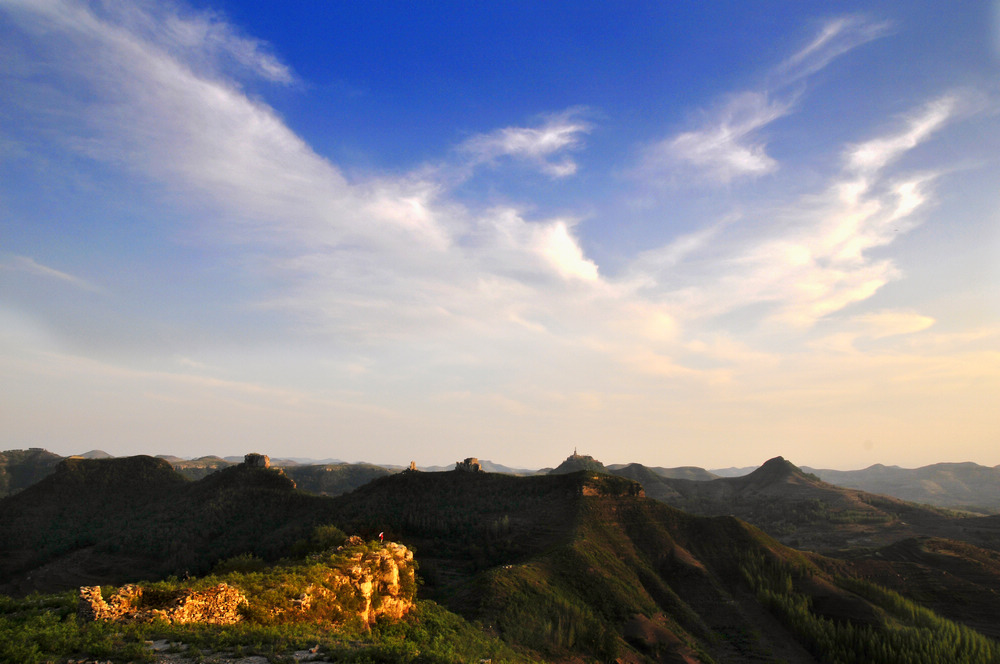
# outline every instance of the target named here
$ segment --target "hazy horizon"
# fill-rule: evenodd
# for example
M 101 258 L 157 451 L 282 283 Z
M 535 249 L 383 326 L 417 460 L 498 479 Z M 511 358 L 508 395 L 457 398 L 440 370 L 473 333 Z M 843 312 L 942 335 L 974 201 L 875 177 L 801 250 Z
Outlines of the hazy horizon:
M 917 2 L 698 4 L 342 3 L 250 5 L 236 1 L 90 3 L 79 0 L 0 0 L 0 448 L 103 449 L 112 454 L 237 455 L 256 449 L 275 457 L 360 458 L 372 463 L 444 465 L 471 455 L 524 469 L 554 466 L 574 448 L 610 464 L 623 455 L 649 466 L 744 467 L 778 456 L 815 468 L 858 469 L 879 463 L 913 468 L 953 460 L 1000 465 L 1000 115 L 1000 4 Z
M 232 460 L 239 459 L 249 452 L 265 454 L 273 460 L 290 460 L 302 463 L 317 462 L 355 464 L 368 464 L 389 467 L 407 468 L 410 461 L 416 461 L 418 469 L 427 468 L 448 468 L 468 457 L 464 457 L 453 461 L 423 463 L 416 459 L 410 459 L 404 462 L 374 462 L 367 459 L 359 459 L 332 457 L 304 457 L 296 455 L 275 455 L 263 450 L 256 449 L 237 454 L 216 454 L 209 452 L 192 456 L 180 456 L 167 452 L 142 452 L 155 457 L 173 457 L 188 461 L 209 457 Z M 926 466 L 973 463 L 969 461 L 942 460 L 928 464 L 910 467 L 889 463 L 875 462 L 864 467 L 820 467 L 806 462 L 800 463 L 779 453 L 757 463 L 740 466 L 713 466 L 694 464 L 686 464 L 679 466 L 646 463 L 637 459 L 607 461 L 582 452 L 580 456 L 590 456 L 607 467 L 637 463 L 647 467 L 679 468 L 684 467 L 700 468 L 711 472 L 718 471 L 744 470 L 750 472 L 772 459 L 781 457 L 800 468 L 840 471 L 850 471 L 863 470 L 878 465 L 906 470 L 915 470 Z M 507 463 L 501 459 L 474 457 L 481 461 L 516 470 L 535 471 L 554 468 L 561 464 L 567 457 L 561 458 L 557 461 L 539 466 L 523 466 Z M 134 455 L 117 455 L 96 448 L 91 450 L 62 453 L 46 450 L 64 457 L 83 456 L 93 453 L 109 454 L 112 458 L 120 458 Z M 978 464 L 983 467 L 992 468 L 998 467 Z

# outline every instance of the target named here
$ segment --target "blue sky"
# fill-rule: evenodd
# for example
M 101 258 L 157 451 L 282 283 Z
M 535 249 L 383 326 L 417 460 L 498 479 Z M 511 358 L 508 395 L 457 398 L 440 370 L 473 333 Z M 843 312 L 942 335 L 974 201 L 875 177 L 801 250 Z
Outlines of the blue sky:
M 776 454 L 812 467 L 915 466 L 943 460 L 999 464 L 1000 328 L 1000 125 L 1000 5 L 993 3 L 446 3 L 169 3 L 0 0 L 0 444 L 4 449 L 40 446 L 66 455 L 98 447 L 114 454 L 267 454 L 433 466 L 471 455 L 525 468 L 555 465 L 575 448 L 609 463 L 713 467 L 756 464 Z

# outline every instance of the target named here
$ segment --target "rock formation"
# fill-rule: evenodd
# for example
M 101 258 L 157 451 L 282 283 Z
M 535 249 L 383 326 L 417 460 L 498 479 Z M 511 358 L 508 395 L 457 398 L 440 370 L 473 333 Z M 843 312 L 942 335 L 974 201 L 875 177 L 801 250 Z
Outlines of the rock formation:
M 412 607 L 415 599 L 416 580 L 412 552 L 403 545 L 388 542 L 381 550 L 361 556 L 356 566 L 351 569 L 352 581 L 358 573 L 359 586 L 365 599 L 361 617 L 372 625 L 378 617 L 383 616 L 395 620 L 401 619 Z M 374 605 L 373 598 L 379 598 L 378 606 Z M 371 593 L 364 593 L 370 583 Z
M 311 584 L 295 602 L 295 609 L 304 613 L 309 611 L 315 604 L 336 601 L 346 590 L 352 598 L 350 612 L 356 614 L 363 624 L 373 625 L 380 616 L 399 621 L 413 606 L 415 601 L 416 579 L 412 552 L 403 545 L 386 541 L 378 550 L 370 551 L 365 548 L 348 554 L 347 560 L 331 570 L 323 582 Z M 361 539 L 352 537 L 348 541 L 347 546 L 353 548 Z

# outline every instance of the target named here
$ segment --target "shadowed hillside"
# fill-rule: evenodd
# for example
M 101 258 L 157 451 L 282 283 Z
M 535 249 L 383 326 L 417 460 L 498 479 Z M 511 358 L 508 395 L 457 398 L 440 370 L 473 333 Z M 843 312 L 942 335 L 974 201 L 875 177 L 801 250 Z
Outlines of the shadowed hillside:
M 846 471 L 830 470 L 817 470 L 811 471 L 826 481 L 841 486 L 859 489 L 870 492 L 895 496 L 904 500 L 946 507 L 985 511 L 995 513 L 1000 511 L 1000 467 L 988 467 L 973 463 L 940 463 L 912 469 L 877 464 L 861 470 Z
M 964 539 L 971 536 L 971 525 L 990 526 L 987 521 L 961 519 L 957 513 L 910 503 L 894 498 L 835 486 L 804 472 L 783 458 L 777 456 L 746 476 L 702 481 L 665 478 L 646 480 L 648 494 L 687 512 L 706 515 L 733 515 L 756 525 L 786 544 L 811 550 L 831 552 L 854 547 L 875 547 L 915 536 L 938 536 Z M 972 541 L 982 544 L 992 541 L 993 535 L 988 533 Z
M 635 466 L 642 468 L 656 476 L 668 478 L 685 479 L 704 481 L 716 479 L 720 476 L 699 467 L 691 466 L 686 466 L 669 468 L 644 466 L 637 463 L 629 464 L 611 464 L 606 467 L 606 472 L 622 475 L 624 476 L 622 471 L 628 472 L 629 468 Z
M 336 496 L 349 492 L 377 478 L 388 475 L 392 472 L 378 465 L 360 463 L 356 464 L 341 464 L 311 465 L 302 465 L 283 467 L 284 472 L 295 481 L 300 490 L 321 495 Z
M 234 462 L 229 461 L 216 456 L 204 456 L 194 459 L 187 460 L 174 457 L 157 457 L 166 459 L 178 473 L 190 480 L 199 480 L 219 470 L 235 465 Z
M 39 448 L 34 448 L 27 450 L 11 450 L 0 452 L 0 497 L 16 493 L 36 483 L 53 472 L 57 465 L 63 458 Z
M 85 584 L 115 583 L 142 578 L 159 578 L 170 574 L 205 573 L 217 560 L 246 552 L 272 559 L 288 551 L 297 539 L 307 536 L 313 527 L 327 518 L 328 501 L 296 491 L 293 482 L 277 470 L 232 465 L 197 482 L 188 482 L 161 459 L 141 456 L 100 460 L 68 459 L 60 463 L 55 473 L 22 492 L 0 502 L 0 585 L 6 593 L 22 593 L 34 590 L 59 590 Z
M 1000 552 L 981 548 L 965 542 L 936 538 L 912 538 L 897 542 L 872 552 L 858 552 L 839 561 L 826 560 L 832 571 L 865 579 L 912 599 L 948 618 L 967 624 L 994 639 L 1000 639 L 1000 625 L 995 618 L 1000 612 Z
M 524 653 L 527 660 L 654 662 L 979 662 L 1000 657 L 995 644 L 967 626 L 953 623 L 878 584 L 878 578 L 914 562 L 935 573 L 950 556 L 965 556 L 966 566 L 952 565 L 943 585 L 920 585 L 940 613 L 985 630 L 981 618 L 948 603 L 944 587 L 969 584 L 962 599 L 997 591 L 994 559 L 977 549 L 961 555 L 953 543 L 929 544 L 917 552 L 884 550 L 888 567 L 874 566 L 875 557 L 834 560 L 788 548 L 737 517 L 696 517 L 644 496 L 642 485 L 627 478 L 587 471 L 524 477 L 458 470 L 438 473 L 408 471 L 380 477 L 350 493 L 334 498 L 306 494 L 282 471 L 241 463 L 194 482 L 183 479 L 162 459 L 137 457 L 105 460 L 67 459 L 51 477 L 0 504 L 0 548 L 6 592 L 64 588 L 206 572 L 226 558 L 262 566 L 294 552 L 310 551 L 310 543 L 333 526 L 369 539 L 392 539 L 412 549 L 424 583 L 422 595 L 438 601 Z M 814 497 L 828 488 L 781 459 L 736 483 L 726 482 L 713 490 L 728 497 L 780 497 L 793 489 Z
M 732 517 L 709 518 L 692 516 L 642 496 L 639 486 L 626 479 L 586 472 L 520 478 L 455 471 L 447 473 L 404 473 L 380 479 L 336 500 L 345 527 L 384 533 L 414 546 L 431 595 L 466 617 L 475 618 L 510 642 L 526 645 L 556 660 L 578 651 L 605 661 L 762 661 L 813 662 L 818 652 L 842 651 L 842 658 L 828 661 L 881 661 L 877 644 L 891 632 L 901 661 L 922 661 L 914 652 L 939 648 L 940 661 L 956 661 L 949 646 L 939 646 L 911 620 L 893 613 L 914 606 L 838 571 L 837 562 L 788 549 L 756 529 Z M 989 642 L 967 629 L 968 638 L 987 648 Z
M 611 470 L 608 472 L 639 482 L 643 486 L 647 496 L 659 500 L 669 503 L 680 500 L 682 497 L 680 493 L 672 487 L 671 483 L 667 481 L 669 478 L 642 465 L 634 463 Z

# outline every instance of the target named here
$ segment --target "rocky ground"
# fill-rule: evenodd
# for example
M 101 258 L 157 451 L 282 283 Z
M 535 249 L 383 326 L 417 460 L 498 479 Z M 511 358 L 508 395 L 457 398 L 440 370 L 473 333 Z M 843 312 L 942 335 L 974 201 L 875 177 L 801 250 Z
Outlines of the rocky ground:
M 245 656 L 239 656 L 231 653 L 199 651 L 193 654 L 186 644 L 161 640 L 148 642 L 149 647 L 153 651 L 156 664 L 270 664 L 267 657 L 257 655 Z M 314 649 L 297 651 L 288 655 L 295 662 L 308 662 L 316 664 L 336 664 L 332 661 L 327 659 L 318 652 L 318 647 Z M 68 659 L 65 664 L 112 664 L 110 660 L 80 659 Z

